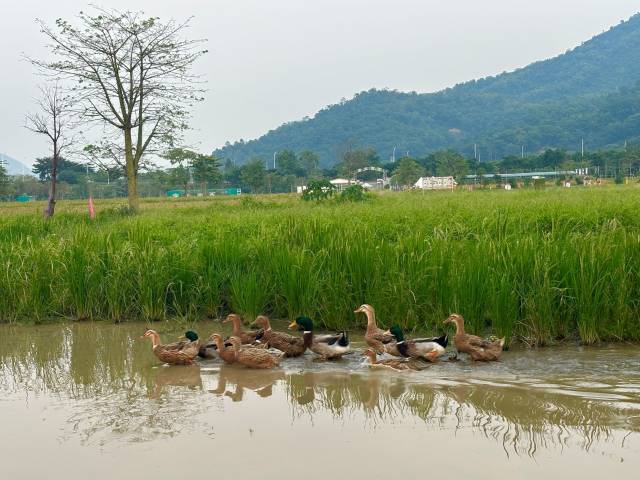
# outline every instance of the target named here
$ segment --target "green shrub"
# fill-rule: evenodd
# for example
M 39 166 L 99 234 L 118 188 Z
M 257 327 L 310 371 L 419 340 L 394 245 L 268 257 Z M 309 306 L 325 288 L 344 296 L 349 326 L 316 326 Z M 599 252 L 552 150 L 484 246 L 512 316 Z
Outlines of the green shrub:
M 351 185 L 341 192 L 340 196 L 338 197 L 340 201 L 359 202 L 365 201 L 367 197 L 365 189 L 360 185 Z
M 335 186 L 329 182 L 331 181 L 324 179 L 319 180 L 313 180 L 309 181 L 307 186 L 302 195 L 302 199 L 306 201 L 314 200 L 315 201 L 319 201 L 327 199 L 334 195 L 335 191 Z

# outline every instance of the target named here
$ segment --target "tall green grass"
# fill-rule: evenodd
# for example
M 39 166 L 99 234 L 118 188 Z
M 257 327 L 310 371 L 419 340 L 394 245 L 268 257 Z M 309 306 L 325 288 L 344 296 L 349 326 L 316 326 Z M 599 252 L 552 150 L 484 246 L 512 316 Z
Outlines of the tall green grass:
M 362 204 L 301 202 L 296 196 L 276 196 L 247 201 L 233 199 L 162 201 L 147 202 L 139 216 L 122 216 L 112 202 L 98 205 L 98 218 L 91 223 L 77 203 L 61 204 L 60 212 L 51 222 L 44 222 L 36 212 L 5 214 L 11 207 L 0 207 L 0 321 L 44 321 L 55 317 L 121 320 L 132 319 L 157 320 L 221 315 L 236 310 L 250 320 L 261 313 L 288 319 L 305 313 L 327 328 L 363 328 L 365 318 L 356 318 L 352 310 L 363 302 L 375 305 L 381 325 L 398 323 L 409 329 L 434 332 L 442 329 L 442 320 L 453 311 L 465 315 L 469 331 L 495 334 L 536 346 L 571 337 L 587 343 L 609 340 L 640 340 L 640 189 L 631 186 L 588 190 L 445 192 L 382 194 Z

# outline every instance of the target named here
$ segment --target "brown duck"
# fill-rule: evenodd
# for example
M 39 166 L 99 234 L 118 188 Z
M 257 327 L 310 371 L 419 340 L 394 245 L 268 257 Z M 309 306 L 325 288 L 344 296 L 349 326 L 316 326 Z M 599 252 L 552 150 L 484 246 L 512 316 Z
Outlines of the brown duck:
M 250 346 L 242 346 L 240 339 L 237 337 L 233 336 L 228 339 L 231 342 L 235 355 L 236 362 L 249 368 L 262 369 L 268 369 L 279 365 L 280 360 L 285 354 L 283 353 L 278 355 L 270 354 L 266 349 Z
M 232 347 L 229 342 L 225 342 L 220 334 L 215 333 L 210 336 L 210 339 L 216 346 L 218 354 L 222 360 L 226 363 L 231 364 L 235 363 L 236 359 L 235 351 Z
M 256 342 L 257 338 L 261 337 L 263 333 L 263 330 L 254 330 L 246 331 L 242 329 L 242 320 L 240 316 L 236 314 L 229 314 L 223 321 L 222 323 L 226 323 L 231 322 L 233 327 L 232 332 L 232 336 L 235 336 L 239 338 L 242 344 L 252 344 Z
M 256 318 L 255 323 L 258 326 L 263 329 L 264 333 L 260 339 L 261 342 L 269 347 L 273 347 L 285 353 L 285 357 L 296 357 L 301 355 L 305 352 L 306 348 L 303 338 L 294 336 L 281 332 L 276 332 L 271 329 L 270 323 L 268 317 L 261 315 Z
M 408 370 L 418 371 L 422 369 L 416 363 L 402 359 L 392 359 L 378 360 L 376 352 L 373 348 L 369 348 L 363 351 L 363 356 L 367 357 L 368 361 L 370 367 L 374 367 L 387 368 L 399 371 L 410 371 Z
M 467 334 L 464 329 L 464 318 L 458 314 L 451 314 L 443 323 L 454 323 L 456 326 L 456 333 L 454 337 L 454 344 L 458 351 L 469 354 L 472 360 L 477 361 L 494 361 L 498 360 L 502 352 L 505 340 L 504 338 L 495 341 L 491 341 L 474 335 Z
M 354 313 L 364 313 L 367 318 L 367 327 L 364 338 L 366 342 L 376 353 L 381 354 L 386 352 L 396 356 L 402 356 L 395 347 L 395 338 L 389 331 L 385 331 L 379 328 L 376 323 L 375 311 L 373 307 L 367 304 L 364 304 L 354 311 Z
M 155 356 L 161 361 L 168 364 L 177 365 L 190 365 L 194 363 L 194 359 L 198 354 L 200 345 L 198 341 L 192 341 L 187 339 L 168 344 L 161 344 L 160 336 L 155 330 L 147 330 L 141 338 L 151 338 L 152 342 L 152 350 Z

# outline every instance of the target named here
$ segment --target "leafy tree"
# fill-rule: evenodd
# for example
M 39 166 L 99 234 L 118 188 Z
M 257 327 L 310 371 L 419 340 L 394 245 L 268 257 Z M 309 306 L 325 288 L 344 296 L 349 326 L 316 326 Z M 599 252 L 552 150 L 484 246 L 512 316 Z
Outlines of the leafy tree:
M 380 162 L 375 150 L 370 148 L 366 149 L 349 150 L 344 153 L 342 162 L 339 168 L 340 173 L 352 179 L 357 169 L 369 166 L 378 166 Z
M 193 176 L 196 181 L 200 183 L 203 195 L 206 195 L 207 191 L 207 184 L 217 182 L 221 177 L 218 159 L 212 155 L 205 155 L 199 154 L 192 160 L 191 165 L 193 172 Z
M 285 175 L 297 175 L 302 174 L 300 166 L 298 159 L 296 155 L 293 151 L 289 150 L 282 150 L 276 154 L 276 167 L 277 171 Z
M 436 169 L 437 175 L 442 176 L 451 176 L 459 178 L 467 174 L 468 170 L 468 163 L 465 157 L 454 151 L 445 151 L 435 153 Z
M 172 176 L 173 180 L 184 188 L 185 195 L 188 195 L 188 188 L 192 181 L 192 163 L 198 158 L 199 154 L 191 150 L 182 148 L 172 148 L 164 153 L 163 158 L 170 161 L 172 165 L 177 165 L 172 170 Z
M 91 173 L 95 172 L 92 167 L 60 157 L 58 160 L 57 179 L 60 182 L 65 182 L 69 184 L 78 184 L 82 183 L 86 180 L 87 170 Z M 32 168 L 32 172 L 37 175 L 41 181 L 48 181 L 51 179 L 52 157 L 37 158 Z
M 173 185 L 180 185 L 183 189 L 185 196 L 188 196 L 189 192 L 189 185 L 191 181 L 191 172 L 188 167 L 180 164 L 176 166 L 169 169 L 168 172 L 169 178 Z
M 71 91 L 84 124 L 95 122 L 106 131 L 103 141 L 92 149 L 96 159 L 111 159 L 123 168 L 126 174 L 130 209 L 135 212 L 139 207 L 137 179 L 145 154 L 155 153 L 177 144 L 188 124 L 189 111 L 195 102 L 202 100 L 202 89 L 198 77 L 191 73 L 192 64 L 206 51 L 200 49 L 201 41 L 185 39 L 181 35 L 189 25 L 189 21 L 181 23 L 173 21 L 162 22 L 156 17 L 145 17 L 142 12 L 123 12 L 96 8 L 94 16 L 81 12 L 74 24 L 59 18 L 53 28 L 41 21 L 37 21 L 54 57 L 51 61 L 31 60 L 47 73 L 75 81 Z
M 395 184 L 406 186 L 411 186 L 423 175 L 424 171 L 423 167 L 413 159 L 408 157 L 405 157 L 399 161 L 393 176 Z
M 308 150 L 305 150 L 299 153 L 298 158 L 300 164 L 304 171 L 307 176 L 311 176 L 315 174 L 319 167 L 319 156 L 312 151 Z
M 240 169 L 241 170 L 240 176 L 243 182 L 247 184 L 251 189 L 252 193 L 257 193 L 264 185 L 266 172 L 263 159 L 255 158 Z

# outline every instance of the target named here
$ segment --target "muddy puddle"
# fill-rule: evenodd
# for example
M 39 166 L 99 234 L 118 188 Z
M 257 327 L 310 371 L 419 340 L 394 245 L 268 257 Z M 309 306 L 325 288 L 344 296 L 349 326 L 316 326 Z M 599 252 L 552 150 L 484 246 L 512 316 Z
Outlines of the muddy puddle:
M 141 478 L 170 479 L 193 475 L 227 479 L 370 478 L 445 476 L 451 478 L 492 479 L 512 474 L 512 478 L 598 478 L 612 474 L 636 479 L 640 466 L 640 348 L 632 346 L 552 348 L 535 351 L 509 351 L 499 363 L 444 362 L 419 372 L 370 371 L 357 353 L 335 363 L 312 362 L 312 355 L 285 361 L 281 370 L 255 371 L 207 360 L 191 367 L 161 366 L 152 354 L 150 344 L 137 340 L 145 325 L 80 324 L 28 327 L 0 326 L 0 458 L 3 478 L 20 479 L 48 478 L 83 479 Z M 164 340 L 175 339 L 180 332 L 158 326 Z M 203 334 L 217 329 L 212 323 L 195 327 Z M 356 350 L 363 346 L 361 339 L 353 339 Z

